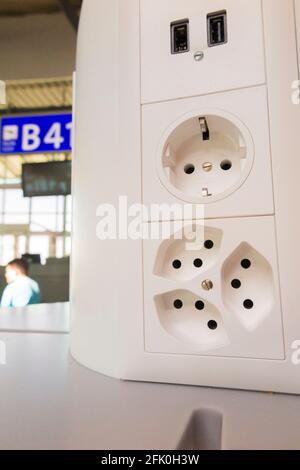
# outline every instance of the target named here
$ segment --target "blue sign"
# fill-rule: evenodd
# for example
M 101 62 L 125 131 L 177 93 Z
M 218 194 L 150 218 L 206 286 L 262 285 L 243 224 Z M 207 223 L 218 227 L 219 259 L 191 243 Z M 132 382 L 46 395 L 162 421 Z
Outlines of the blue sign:
M 0 153 L 5 155 L 14 154 L 22 155 L 23 154 L 42 153 L 69 152 L 72 148 L 72 113 L 66 114 L 56 114 L 28 116 L 8 117 L 3 117 L 1 121 Z

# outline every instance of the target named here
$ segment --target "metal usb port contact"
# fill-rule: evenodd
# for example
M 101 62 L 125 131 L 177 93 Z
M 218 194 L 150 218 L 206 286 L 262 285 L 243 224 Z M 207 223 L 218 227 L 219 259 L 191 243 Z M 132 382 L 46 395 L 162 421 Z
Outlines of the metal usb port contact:
M 178 54 L 188 52 L 190 48 L 189 37 L 189 20 L 187 19 L 176 21 L 171 23 L 171 54 Z
M 227 22 L 227 13 L 224 9 L 223 11 L 215 12 L 207 15 L 208 42 L 208 47 L 212 47 L 228 43 Z

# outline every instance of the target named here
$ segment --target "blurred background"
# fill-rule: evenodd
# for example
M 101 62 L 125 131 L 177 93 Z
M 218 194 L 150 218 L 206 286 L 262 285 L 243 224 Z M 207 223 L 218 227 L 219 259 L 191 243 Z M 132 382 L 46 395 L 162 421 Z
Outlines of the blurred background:
M 69 300 L 69 258 L 71 251 L 71 224 L 72 210 L 71 175 L 72 153 L 71 149 L 72 133 L 72 74 L 75 69 L 75 49 L 81 0 L 0 0 L 0 80 L 6 81 L 6 104 L 0 107 L 1 129 L 0 158 L 0 296 L 5 286 L 3 275 L 4 267 L 11 260 L 26 255 L 31 264 L 30 276 L 38 282 L 41 288 L 43 303 L 64 302 Z

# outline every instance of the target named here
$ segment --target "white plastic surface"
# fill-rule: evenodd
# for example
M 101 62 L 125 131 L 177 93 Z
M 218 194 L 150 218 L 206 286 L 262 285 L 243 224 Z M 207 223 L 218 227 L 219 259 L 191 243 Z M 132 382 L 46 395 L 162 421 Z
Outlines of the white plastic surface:
M 159 254 L 162 245 L 156 241 L 144 241 L 144 281 L 145 347 L 147 352 L 177 354 L 201 354 L 217 356 L 245 358 L 283 360 L 284 356 L 281 304 L 279 288 L 274 222 L 272 217 L 262 218 L 211 220 L 204 239 L 213 241 L 216 245 L 214 254 L 204 247 L 200 250 L 184 252 L 185 244 L 179 245 L 175 242 L 162 258 L 164 265 L 169 268 L 169 273 L 157 271 L 153 262 Z M 214 287 L 209 291 L 203 290 L 202 283 L 206 280 L 210 280 Z M 218 327 L 214 330 L 209 330 L 208 323 L 211 319 L 215 321 L 218 316 Z M 230 282 L 235 279 L 241 280 L 241 289 L 234 290 Z M 183 308 L 177 311 L 172 304 L 177 300 L 183 301 Z M 240 264 L 245 258 L 251 262 L 250 269 L 244 269 Z M 254 305 L 250 311 L 243 306 L 245 300 L 251 300 Z M 205 308 L 199 311 L 194 305 L 197 300 L 203 301 Z M 183 263 L 180 269 L 174 269 L 172 265 L 174 260 L 179 260 Z M 185 341 L 183 337 L 189 334 L 194 337 L 198 335 L 199 340 Z M 195 268 L 193 262 L 200 258 L 204 264 L 199 268 Z M 208 342 L 200 340 L 203 335 L 208 338 Z M 223 340 L 218 340 L 220 329 Z M 218 347 L 213 346 L 215 336 Z M 218 230 L 222 233 L 220 241 Z M 182 290 L 189 292 L 188 297 L 186 292 L 182 294 Z M 191 274 L 183 276 L 187 272 Z
M 69 303 L 59 303 L 55 304 L 50 304 L 32 305 L 21 308 L 0 308 L 0 331 L 13 332 L 23 332 L 28 333 L 32 332 L 51 333 L 69 333 L 70 329 L 70 320 Z
M 193 98 L 143 106 L 143 201 L 147 208 L 150 204 L 177 203 L 191 203 L 204 204 L 205 216 L 207 218 L 267 215 L 274 213 L 270 150 L 267 96 L 265 87 L 254 88 Z M 185 192 L 183 186 L 180 191 L 166 176 L 162 158 L 166 144 L 170 142 L 170 135 L 189 119 L 213 115 L 223 118 L 218 135 L 222 137 L 223 133 L 228 132 L 229 138 L 236 142 L 236 133 L 235 128 L 237 128 L 245 141 L 246 153 L 243 170 L 240 170 L 241 176 L 228 183 L 227 180 L 234 171 L 235 166 L 227 173 L 218 169 L 205 176 L 204 183 L 212 190 L 212 196 L 203 198 L 201 192 L 205 184 L 198 180 L 198 195 L 194 175 L 184 175 L 184 166 L 187 161 L 182 164 L 178 163 L 178 170 L 187 185 L 186 179 L 191 180 L 190 190 Z M 212 162 L 221 161 L 224 153 L 224 159 L 228 159 L 227 148 L 223 146 Z M 201 173 L 201 163 L 205 160 L 210 161 L 208 154 L 206 158 L 198 153 L 192 163 L 199 161 L 197 170 Z M 182 143 L 186 140 L 187 132 L 182 132 Z M 205 142 L 201 143 L 200 147 L 205 146 Z M 199 127 L 199 142 L 200 140 L 200 125 Z M 214 182 L 209 184 L 210 179 Z M 230 123 L 232 127 L 228 129 Z
M 263 84 L 265 80 L 264 47 L 261 0 L 225 0 L 187 0 L 141 0 L 141 59 L 142 81 L 142 103 L 156 102 L 212 93 Z M 228 43 L 218 47 L 208 47 L 206 22 L 207 14 L 225 9 L 227 11 L 228 25 Z M 190 52 L 176 55 L 170 55 L 170 24 L 174 21 L 181 20 L 189 17 L 190 41 Z M 194 54 L 198 50 L 204 52 L 204 59 L 198 62 L 194 60 Z
M 300 394 L 299 353 L 300 343 L 299 287 L 300 252 L 297 248 L 300 237 L 298 214 L 300 161 L 297 155 L 300 144 L 300 107 L 293 104 L 291 84 L 299 77 L 294 0 L 272 0 L 233 2 L 161 1 L 157 10 L 151 0 L 90 0 L 84 3 L 79 36 L 76 89 L 76 147 L 74 181 L 74 227 L 71 300 L 72 318 L 71 350 L 74 357 L 89 368 L 108 375 L 125 379 L 274 391 Z M 238 128 L 247 128 L 247 132 L 241 132 L 253 153 L 248 160 L 254 162 L 248 175 L 218 200 L 205 205 L 206 226 L 222 230 L 222 243 L 213 258 L 216 262 L 206 274 L 213 278 L 215 289 L 202 293 L 202 277 L 195 278 L 190 268 L 182 273 L 182 279 L 175 281 L 162 260 L 171 254 L 159 242 L 124 240 L 99 241 L 96 233 L 98 205 L 102 203 L 117 205 L 120 194 L 128 197 L 128 203 L 183 203 L 182 189 L 178 195 L 166 177 L 162 163 L 164 145 L 172 132 L 183 122 L 200 114 L 228 116 Z M 210 61 L 200 61 L 203 72 L 200 80 L 187 65 L 183 67 L 183 54 L 173 56 L 175 69 L 190 78 L 183 82 L 182 75 L 173 73 L 171 83 L 164 56 L 166 49 L 164 41 L 147 53 L 150 26 L 154 43 L 162 30 L 169 32 L 169 20 L 180 16 L 190 8 L 191 24 L 196 25 L 200 14 L 203 26 L 207 8 L 229 8 L 229 45 L 212 48 L 209 52 Z M 207 313 L 222 317 L 229 342 L 227 346 L 201 348 L 200 341 L 193 332 L 192 344 L 186 344 L 191 331 L 177 321 L 173 322 L 168 307 L 169 293 L 184 290 L 188 304 L 194 294 L 207 302 Z M 252 257 L 255 270 L 243 279 L 243 290 L 236 293 L 230 290 L 229 278 L 240 273 L 237 262 L 241 253 Z M 253 316 L 249 316 L 240 303 L 248 292 L 255 297 Z M 225 189 L 223 177 L 218 173 L 214 186 Z M 195 320 L 188 305 L 188 319 Z M 192 28 L 203 35 L 204 28 Z M 101 29 L 98 21 L 105 16 Z M 247 17 L 247 25 L 239 20 Z

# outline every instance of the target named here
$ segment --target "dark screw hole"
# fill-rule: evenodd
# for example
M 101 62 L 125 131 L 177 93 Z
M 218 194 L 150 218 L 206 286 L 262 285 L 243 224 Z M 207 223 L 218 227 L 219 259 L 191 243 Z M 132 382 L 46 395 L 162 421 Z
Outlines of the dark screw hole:
M 204 310 L 205 306 L 205 305 L 203 301 L 197 301 L 195 304 L 196 309 L 201 311 Z
M 203 261 L 200 259 L 195 259 L 194 262 L 194 266 L 197 268 L 201 268 L 203 265 Z
M 174 260 L 172 266 L 173 264 L 173 268 L 176 269 L 180 269 L 182 265 L 182 264 L 180 260 Z
M 241 266 L 245 269 L 249 269 L 251 266 L 251 261 L 249 259 L 245 259 L 241 261 Z
M 179 310 L 180 309 L 183 307 L 183 302 L 181 300 L 177 299 L 176 301 L 175 299 L 173 306 L 174 304 L 174 308 Z
M 191 164 L 189 164 L 184 167 L 184 172 L 189 175 L 193 174 L 195 170 L 195 166 Z
M 218 325 L 216 321 L 212 320 L 210 321 L 209 321 L 207 325 L 210 330 L 216 330 L 218 327 Z
M 250 310 L 254 307 L 254 304 L 252 300 L 248 299 L 246 300 L 245 300 L 243 304 L 245 309 Z
M 239 289 L 241 286 L 241 281 L 237 279 L 234 279 L 231 284 L 234 289 Z
M 210 250 L 211 249 L 214 247 L 214 242 L 211 240 L 206 240 L 204 244 L 205 248 Z
M 224 160 L 224 162 L 223 160 L 220 166 L 223 171 L 229 171 L 232 167 L 232 162 L 228 160 Z

